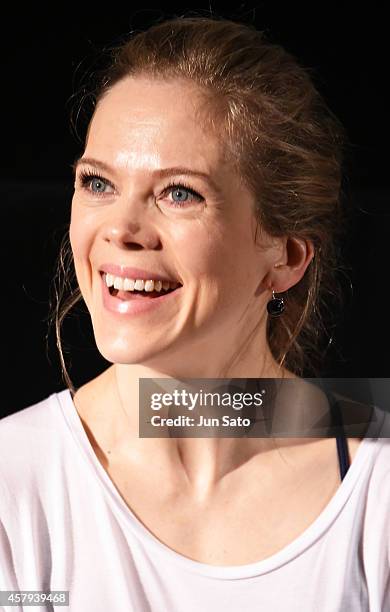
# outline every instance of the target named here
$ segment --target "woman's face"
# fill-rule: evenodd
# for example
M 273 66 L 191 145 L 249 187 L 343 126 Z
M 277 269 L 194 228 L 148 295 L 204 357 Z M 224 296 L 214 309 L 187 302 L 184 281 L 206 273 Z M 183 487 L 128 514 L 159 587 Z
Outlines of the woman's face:
M 185 82 L 128 78 L 116 84 L 98 105 L 91 122 L 83 158 L 90 158 L 97 162 L 78 163 L 72 207 L 70 236 L 79 286 L 91 316 L 97 346 L 102 355 L 112 363 L 133 363 L 149 365 L 174 365 L 179 369 L 193 371 L 197 364 L 215 363 L 234 353 L 259 322 L 270 294 L 263 292 L 263 281 L 279 253 L 275 245 L 264 250 L 254 243 L 255 220 L 253 214 L 253 196 L 243 186 L 226 157 L 219 134 L 205 128 L 196 113 L 201 99 L 193 85 Z M 141 297 L 126 301 L 117 300 L 117 312 L 107 308 L 102 267 L 106 264 L 141 268 L 168 279 L 179 281 L 183 286 L 164 298 Z M 134 302 L 158 300 L 153 306 L 136 312 Z M 160 171 L 176 167 L 186 169 L 163 177 Z M 82 171 L 100 178 L 88 177 L 82 186 Z

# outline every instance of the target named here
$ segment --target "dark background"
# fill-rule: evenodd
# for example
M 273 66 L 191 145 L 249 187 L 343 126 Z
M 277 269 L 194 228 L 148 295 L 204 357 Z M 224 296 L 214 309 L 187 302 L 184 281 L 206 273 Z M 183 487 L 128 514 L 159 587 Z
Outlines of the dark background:
M 49 292 L 57 251 L 69 217 L 73 189 L 70 165 L 82 149 L 70 127 L 71 98 L 86 70 L 93 66 L 97 55 L 104 46 L 113 44 L 133 28 L 140 29 L 162 19 L 190 12 L 206 15 L 211 11 L 224 17 L 255 24 L 257 28 L 266 30 L 272 40 L 282 45 L 316 73 L 315 84 L 345 126 L 352 145 L 347 177 L 348 203 L 353 211 L 346 253 L 349 270 L 345 281 L 353 289 L 343 311 L 324 365 L 323 377 L 389 377 L 388 340 L 389 322 L 387 292 L 389 263 L 389 177 L 386 133 L 388 105 L 384 94 L 388 77 L 388 33 L 384 31 L 385 16 L 375 4 L 300 4 L 271 1 L 238 4 L 232 12 L 215 3 L 159 9 L 115 6 L 91 7 L 80 13 L 80 6 L 51 9 L 24 9 L 2 18 L 2 113 L 2 166 L 3 330 L 4 382 L 0 416 L 14 412 L 64 388 L 53 332 L 49 334 L 49 349 L 46 353 L 47 318 L 49 307 Z M 88 315 L 82 314 L 68 318 L 64 326 L 64 337 L 70 374 L 77 387 L 109 365 L 99 354 L 95 346 Z

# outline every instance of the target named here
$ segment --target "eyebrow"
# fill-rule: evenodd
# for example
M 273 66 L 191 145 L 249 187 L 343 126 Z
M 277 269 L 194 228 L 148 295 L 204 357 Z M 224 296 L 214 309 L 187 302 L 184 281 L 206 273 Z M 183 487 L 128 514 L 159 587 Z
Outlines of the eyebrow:
M 200 171 L 195 171 L 185 167 L 178 166 L 167 168 L 157 169 L 152 172 L 152 175 L 161 178 L 168 177 L 174 175 L 183 175 L 196 176 L 202 178 L 207 181 L 216 193 L 221 193 L 220 189 L 208 174 Z M 107 163 L 90 157 L 78 157 L 71 166 L 74 174 L 79 166 L 84 164 L 94 166 L 100 170 L 114 174 L 116 174 L 115 170 Z

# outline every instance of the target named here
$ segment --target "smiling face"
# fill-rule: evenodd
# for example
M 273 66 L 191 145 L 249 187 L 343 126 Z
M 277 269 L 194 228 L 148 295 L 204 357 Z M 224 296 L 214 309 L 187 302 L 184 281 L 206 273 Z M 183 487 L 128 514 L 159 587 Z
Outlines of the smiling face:
M 244 187 L 226 158 L 220 137 L 203 126 L 196 111 L 201 100 L 197 89 L 190 83 L 175 81 L 160 81 L 137 77 L 127 78 L 116 84 L 98 104 L 91 122 L 83 158 L 93 159 L 106 165 L 105 171 L 94 164 L 79 163 L 76 172 L 70 231 L 70 237 L 78 283 L 91 317 L 97 346 L 102 355 L 112 363 L 133 363 L 173 368 L 188 376 L 209 362 L 220 365 L 234 353 L 263 316 L 269 293 L 262 292 L 262 282 L 275 260 L 275 246 L 262 250 L 254 242 L 255 221 L 253 213 L 254 198 Z M 106 263 L 145 269 L 166 278 L 180 281 L 182 287 L 154 306 L 137 313 L 111 312 L 103 301 L 104 286 L 100 267 Z M 177 172 L 168 177 L 159 176 L 160 169 L 181 167 L 206 176 Z M 100 177 L 82 179 L 82 172 Z M 263 329 L 259 334 L 264 338 L 265 315 Z

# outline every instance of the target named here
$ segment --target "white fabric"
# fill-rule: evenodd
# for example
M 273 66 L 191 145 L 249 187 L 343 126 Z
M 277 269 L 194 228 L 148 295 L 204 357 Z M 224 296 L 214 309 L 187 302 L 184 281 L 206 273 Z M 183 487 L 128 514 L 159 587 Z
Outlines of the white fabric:
M 390 438 L 376 438 L 384 434 L 390 436 L 390 413 L 375 408 L 375 416 L 349 470 L 336 493 L 315 521 L 295 540 L 283 549 L 265 560 L 242 566 L 214 566 L 194 561 L 174 551 L 157 539 L 131 512 L 96 457 L 83 427 L 69 391 L 66 389 L 0 420 L 0 590 L 70 590 L 70 608 L 54 608 L 79 612 L 362 612 L 384 612 L 390 609 Z M 4 611 L 14 612 L 23 608 L 5 606 Z M 36 606 L 30 610 L 55 609 Z

